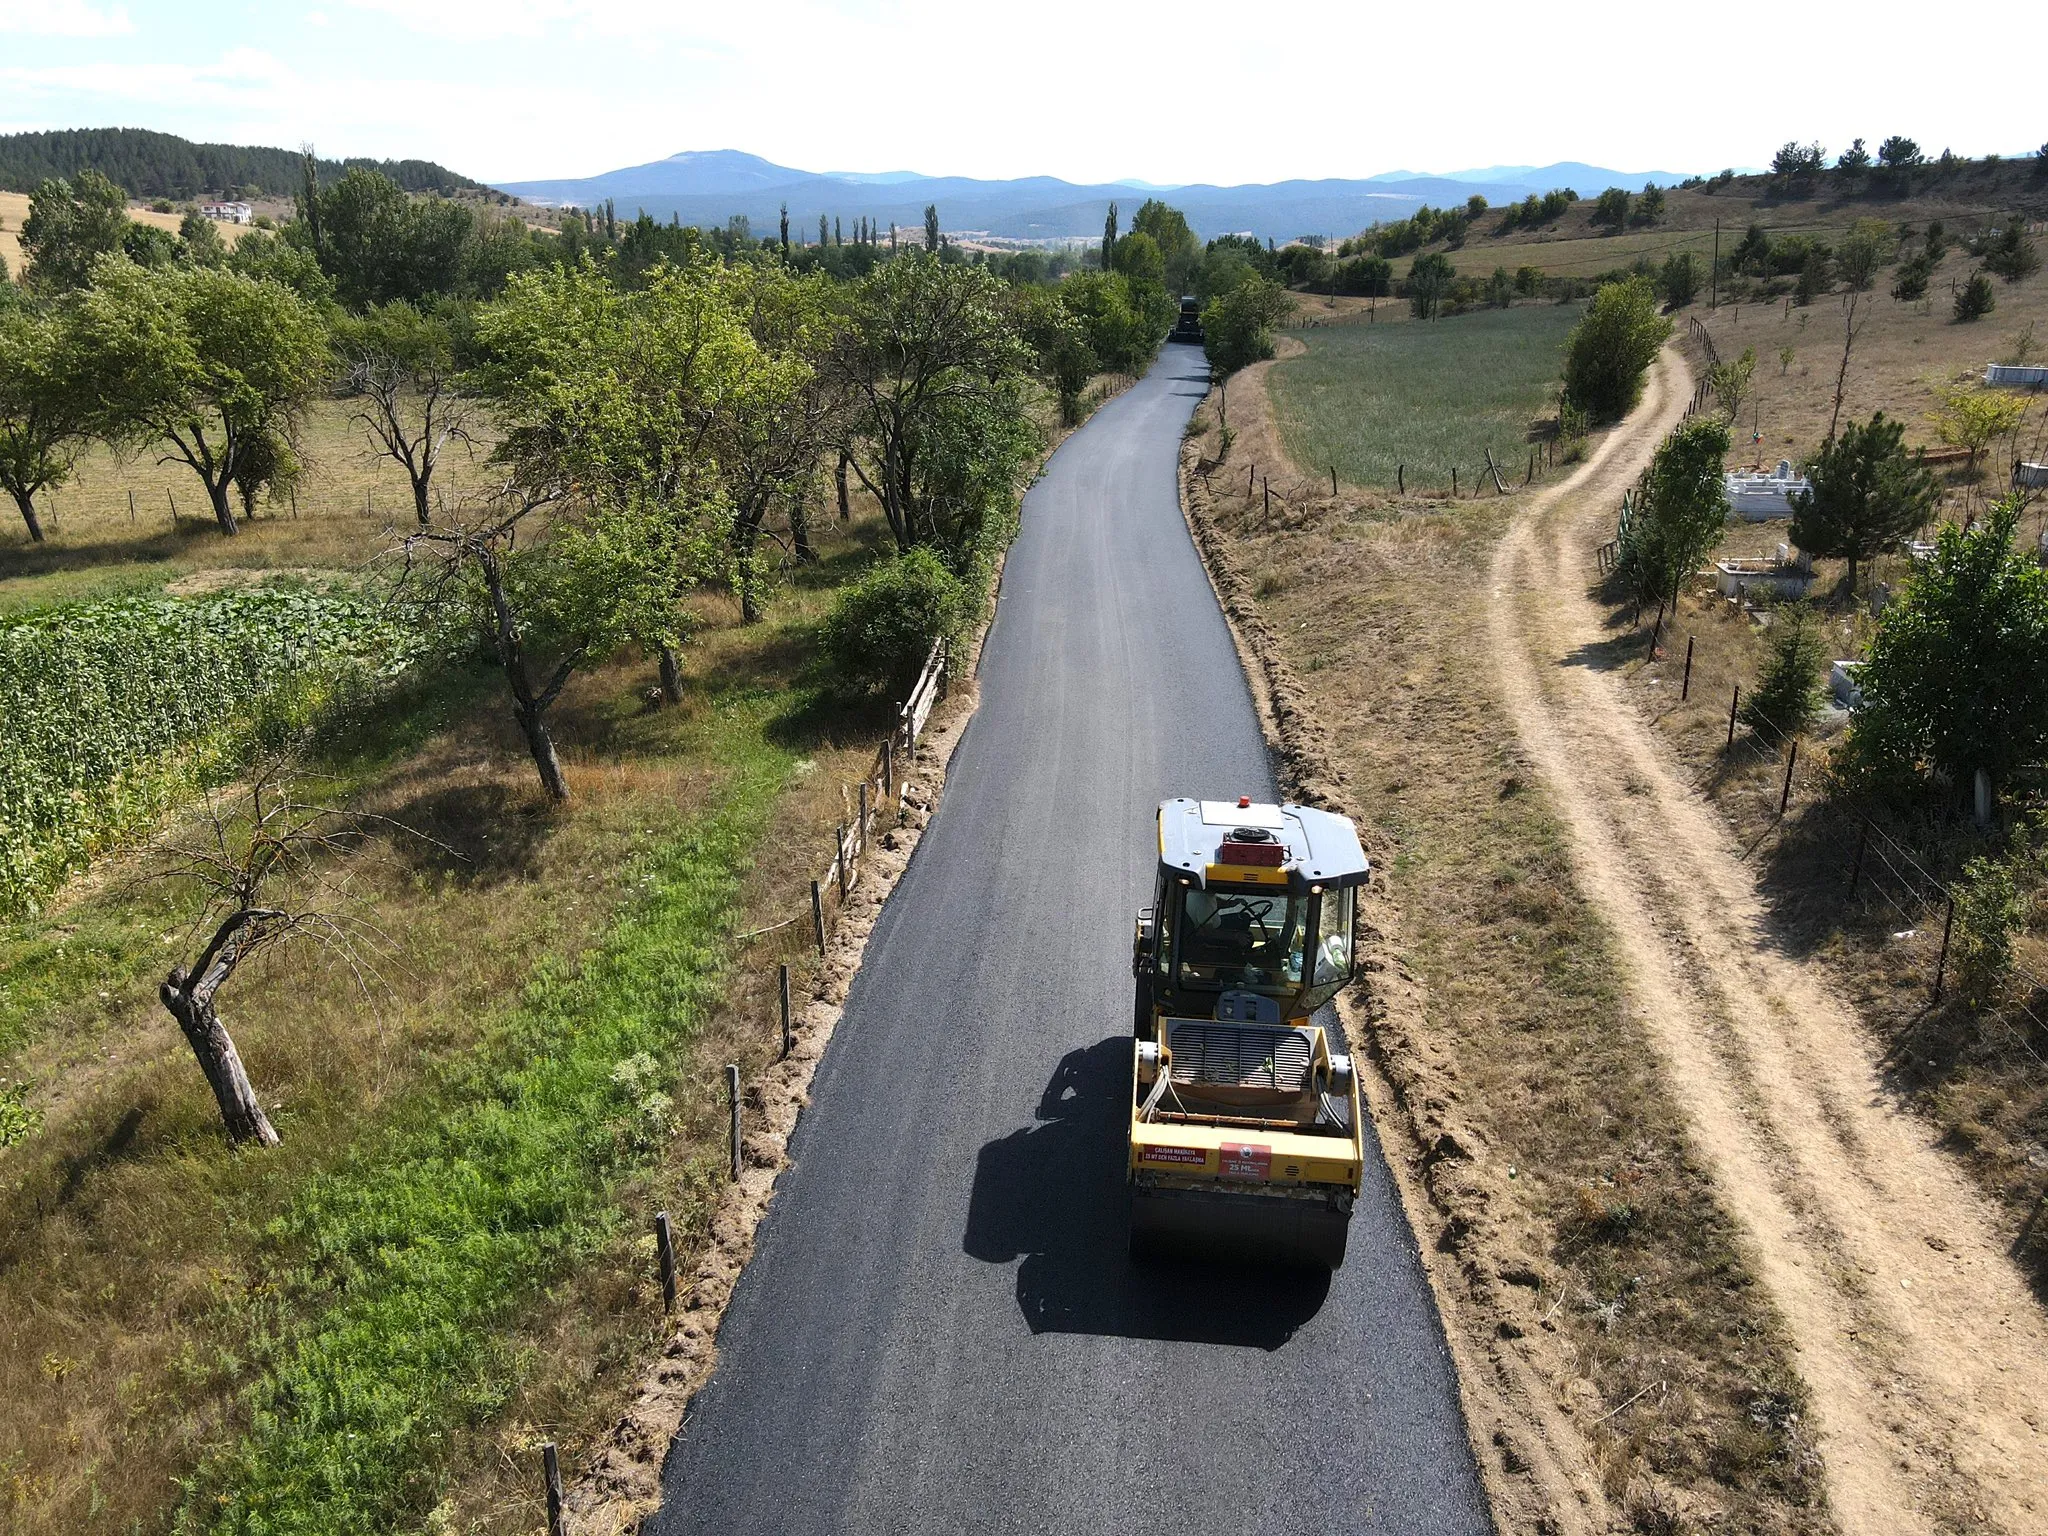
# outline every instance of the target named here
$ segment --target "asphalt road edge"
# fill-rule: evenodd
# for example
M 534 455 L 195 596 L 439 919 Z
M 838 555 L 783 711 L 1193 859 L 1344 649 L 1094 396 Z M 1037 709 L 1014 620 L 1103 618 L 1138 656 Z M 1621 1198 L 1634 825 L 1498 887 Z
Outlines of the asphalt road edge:
M 1567 1374 L 1547 1342 L 1532 1338 L 1501 1300 L 1499 1287 L 1518 1283 L 1529 1269 L 1476 1164 L 1481 1140 L 1458 1112 L 1456 1074 L 1427 1036 L 1425 987 L 1399 958 L 1399 913 L 1382 875 L 1386 850 L 1375 847 L 1370 825 L 1360 819 L 1360 831 L 1376 869 L 1360 908 L 1361 979 L 1336 1003 L 1350 1039 L 1360 1042 L 1361 1086 L 1382 1142 L 1437 1307 L 1459 1384 L 1461 1414 L 1496 1528 L 1502 1532 L 1591 1532 L 1605 1529 L 1601 1491 L 1589 1447 L 1557 1404 L 1549 1384 Z M 1216 391 L 1211 389 L 1181 446 L 1180 507 L 1235 643 L 1282 790 L 1297 802 L 1348 813 L 1345 777 L 1307 689 L 1288 665 L 1223 532 L 1214 520 L 1208 490 L 1197 471 L 1201 414 L 1214 418 Z
M 989 603 L 909 765 L 898 768 L 906 780 L 904 821 L 881 835 L 865 858 L 831 935 L 812 991 L 792 1025 L 792 1052 L 747 1083 L 743 1090 L 742 1178 L 727 1186 L 711 1225 L 709 1242 L 691 1273 L 678 1277 L 678 1314 L 656 1357 L 643 1368 L 638 1392 L 566 1490 L 563 1511 L 566 1536 L 622 1536 L 635 1531 L 662 1503 L 662 1468 L 697 1392 L 708 1382 L 717 1365 L 716 1335 L 780 1176 L 791 1164 L 786 1150 L 809 1098 L 810 1083 L 838 1024 L 873 930 L 937 809 L 953 756 L 979 704 L 980 661 L 1000 599 L 1007 549 L 991 576 Z M 1054 432 L 1033 473 L 1033 483 L 1068 437 L 1087 423 Z M 1131 386 L 1133 379 L 1110 379 L 1095 400 L 1090 413 Z

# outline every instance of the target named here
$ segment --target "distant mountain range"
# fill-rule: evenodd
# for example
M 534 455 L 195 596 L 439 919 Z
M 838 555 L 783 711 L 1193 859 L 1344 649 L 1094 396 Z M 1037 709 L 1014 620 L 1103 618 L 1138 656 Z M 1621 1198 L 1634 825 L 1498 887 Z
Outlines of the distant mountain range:
M 735 150 L 693 151 L 587 178 L 499 183 L 499 189 L 538 204 L 595 207 L 611 199 L 628 218 L 642 211 L 659 220 L 711 226 L 743 214 L 758 233 L 772 229 L 786 204 L 794 232 L 814 233 L 820 214 L 850 224 L 863 215 L 885 226 L 921 227 L 925 205 L 936 204 L 945 230 L 1019 240 L 1087 238 L 1100 235 L 1109 202 L 1119 203 L 1125 221 L 1149 193 L 1168 197 L 1203 238 L 1238 232 L 1283 241 L 1309 234 L 1348 235 L 1376 221 L 1402 218 L 1422 205 L 1463 204 L 1475 191 L 1497 205 L 1566 185 L 1589 197 L 1609 186 L 1671 185 L 1683 177 L 1667 171 L 1625 172 L 1570 161 L 1543 167 L 1499 167 L 1434 175 L 1394 171 L 1360 179 L 1295 180 L 1263 185 L 1158 187 L 1138 182 L 1079 185 L 1048 176 L 1003 180 L 927 176 L 909 171 L 808 173 Z

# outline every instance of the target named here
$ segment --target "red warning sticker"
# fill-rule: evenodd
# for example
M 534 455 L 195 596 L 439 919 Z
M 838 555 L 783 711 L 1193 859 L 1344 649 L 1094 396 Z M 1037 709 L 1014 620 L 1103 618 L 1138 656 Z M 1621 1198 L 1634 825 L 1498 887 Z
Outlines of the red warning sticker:
M 1271 1177 L 1272 1149 L 1268 1145 L 1223 1143 L 1220 1148 L 1220 1172 L 1222 1176 L 1265 1181 Z
M 1207 1158 L 1203 1150 L 1196 1148 L 1146 1144 L 1140 1153 L 1140 1161 L 1176 1165 L 1203 1165 Z

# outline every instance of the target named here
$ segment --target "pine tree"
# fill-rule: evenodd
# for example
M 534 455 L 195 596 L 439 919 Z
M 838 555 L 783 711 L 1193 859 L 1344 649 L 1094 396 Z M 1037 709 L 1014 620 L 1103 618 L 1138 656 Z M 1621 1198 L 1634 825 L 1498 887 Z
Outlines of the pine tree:
M 786 261 L 789 253 L 790 239 L 790 228 L 788 206 L 785 202 L 780 205 L 779 226 L 779 236 L 782 255 Z
M 828 233 L 827 216 L 821 212 L 818 221 L 818 244 L 821 249 L 828 244 Z
M 1812 489 L 1792 492 L 1792 542 L 1811 555 L 1848 560 L 1847 584 L 1854 592 L 1858 565 L 1916 530 L 1928 518 L 1939 495 L 1932 472 L 1904 447 L 1902 425 L 1878 412 L 1866 424 L 1848 423 L 1839 438 L 1826 442 L 1806 468 Z
M 937 253 L 940 245 L 940 225 L 938 212 L 935 204 L 928 204 L 924 216 L 926 250 L 931 253 Z
M 1101 252 L 1101 268 L 1106 272 L 1113 269 L 1113 261 L 1118 234 L 1118 206 L 1113 200 L 1108 206 Z
M 836 215 L 833 220 L 833 245 L 844 247 L 842 223 Z

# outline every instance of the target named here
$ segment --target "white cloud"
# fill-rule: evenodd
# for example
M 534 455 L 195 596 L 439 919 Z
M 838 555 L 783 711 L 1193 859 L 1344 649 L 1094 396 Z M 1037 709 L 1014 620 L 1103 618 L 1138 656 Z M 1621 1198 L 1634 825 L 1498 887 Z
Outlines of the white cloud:
M 125 9 L 117 7 L 103 11 L 85 0 L 0 0 L 0 33 L 16 33 L 34 36 L 96 38 L 126 35 L 134 30 Z

